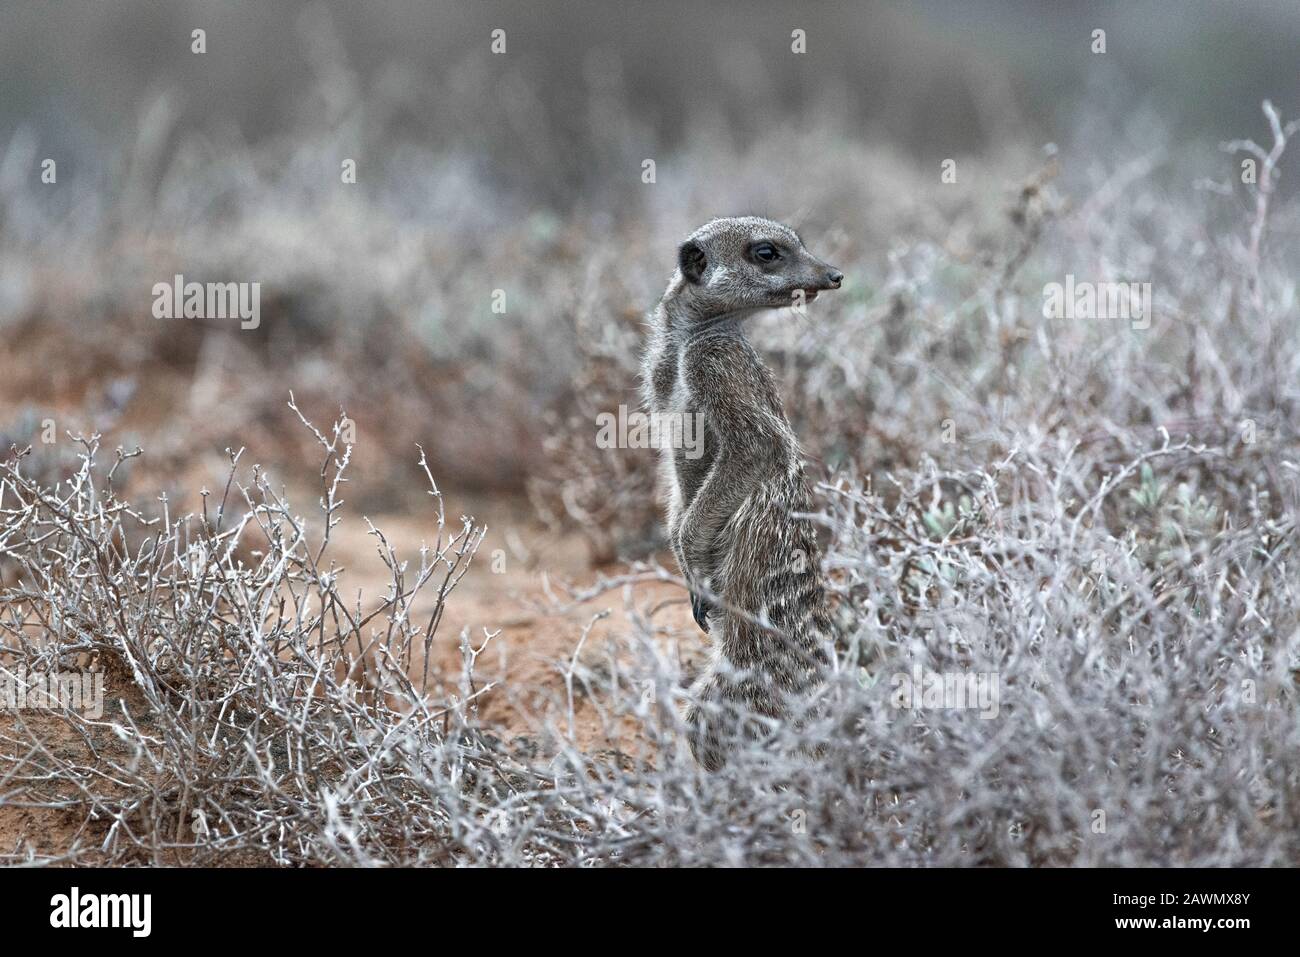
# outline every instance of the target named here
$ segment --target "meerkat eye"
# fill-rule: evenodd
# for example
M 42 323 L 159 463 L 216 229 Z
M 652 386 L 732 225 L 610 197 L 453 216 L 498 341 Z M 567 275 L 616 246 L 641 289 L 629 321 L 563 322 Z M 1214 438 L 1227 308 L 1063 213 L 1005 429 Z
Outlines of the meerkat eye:
M 780 253 L 772 243 L 768 242 L 761 242 L 754 245 L 751 249 L 751 254 L 755 260 L 761 263 L 771 263 L 776 261 L 781 258 Z

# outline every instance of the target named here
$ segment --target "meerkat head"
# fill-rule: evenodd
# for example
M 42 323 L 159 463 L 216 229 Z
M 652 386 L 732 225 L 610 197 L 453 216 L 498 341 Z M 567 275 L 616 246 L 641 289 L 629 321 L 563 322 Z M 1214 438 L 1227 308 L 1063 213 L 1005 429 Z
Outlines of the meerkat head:
M 814 300 L 820 291 L 839 288 L 844 274 L 808 252 L 799 236 L 788 226 L 759 217 L 716 218 L 695 231 L 679 248 L 678 261 L 682 297 L 699 320 L 739 311 L 786 307 Z

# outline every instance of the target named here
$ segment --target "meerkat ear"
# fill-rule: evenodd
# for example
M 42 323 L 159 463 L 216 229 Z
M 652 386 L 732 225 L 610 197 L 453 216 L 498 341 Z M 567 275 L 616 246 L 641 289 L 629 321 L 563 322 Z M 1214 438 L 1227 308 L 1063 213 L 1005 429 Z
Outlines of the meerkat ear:
M 707 258 L 701 247 L 692 240 L 686 240 L 679 249 L 679 267 L 683 275 L 690 283 L 695 284 L 699 283 L 707 264 Z

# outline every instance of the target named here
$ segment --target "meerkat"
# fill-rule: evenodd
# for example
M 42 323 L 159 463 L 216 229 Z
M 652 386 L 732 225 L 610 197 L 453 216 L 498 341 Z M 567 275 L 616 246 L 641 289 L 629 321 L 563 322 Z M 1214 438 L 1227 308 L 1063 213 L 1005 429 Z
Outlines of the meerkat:
M 760 217 L 715 219 L 695 231 L 678 249 L 678 266 L 650 321 L 650 334 L 642 370 L 643 400 L 649 411 L 670 421 L 684 415 L 702 415 L 703 448 L 661 447 L 661 486 L 669 541 L 690 591 L 695 619 L 710 638 L 711 659 L 695 683 L 686 717 L 689 746 L 700 765 L 712 771 L 724 765 L 729 742 L 761 733 L 752 716 L 780 721 L 790 718 L 794 701 L 817 687 L 832 625 L 812 523 L 795 515 L 808 512 L 811 503 L 799 444 L 785 416 L 775 380 L 743 332 L 744 321 L 763 311 L 801 304 L 841 285 L 843 273 L 810 254 L 792 228 Z

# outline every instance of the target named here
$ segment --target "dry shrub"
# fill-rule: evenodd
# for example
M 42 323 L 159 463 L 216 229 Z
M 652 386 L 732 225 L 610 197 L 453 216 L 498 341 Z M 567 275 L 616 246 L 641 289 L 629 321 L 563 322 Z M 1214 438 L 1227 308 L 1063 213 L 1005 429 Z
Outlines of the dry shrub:
M 1295 518 L 1269 516 L 1260 489 L 1239 504 L 1250 522 L 1188 513 L 1200 507 L 1151 487 L 1159 478 L 1220 461 L 1224 450 L 1164 442 L 1097 480 L 1101 460 L 1048 441 L 986 471 L 915 473 L 889 504 L 856 482 L 823 489 L 833 541 L 826 562 L 859 624 L 798 741 L 784 728 L 758 744 L 738 743 L 721 773 L 703 774 L 680 744 L 684 677 L 653 622 L 632 608 L 635 628 L 620 641 L 563 662 L 566 692 L 537 714 L 530 734 L 505 743 L 476 716 L 478 648 L 462 639 L 466 668 L 454 687 L 422 668 L 445 601 L 480 541 L 475 526 L 447 527 L 417 563 L 402 564 L 375 531 L 394 576 L 391 594 L 365 610 L 354 603 L 329 558 L 328 528 L 340 518 L 337 494 L 350 455 L 335 432 L 317 437 L 324 451 L 320 515 L 309 526 L 256 470 L 194 516 L 145 518 L 112 493 L 112 468 L 96 467 L 93 441 L 73 482 L 53 489 L 30 481 L 15 460 L 0 468 L 0 548 L 18 580 L 2 593 L 5 670 L 104 669 L 112 699 L 101 718 L 70 707 L 16 713 L 3 726 L 0 805 L 72 817 L 76 840 L 56 853 L 7 848 L 8 859 L 102 862 L 625 864 L 1295 864 L 1300 823 L 1293 714 L 1300 605 L 1293 584 Z M 899 708 L 897 674 L 992 675 L 994 697 L 974 707 Z M 627 747 L 583 754 L 572 735 L 575 696 L 589 701 Z M 439 597 L 417 614 L 418 594 L 427 587 Z M 811 745 L 823 752 L 816 760 L 788 756 Z M 959 489 L 957 510 L 940 504 Z

